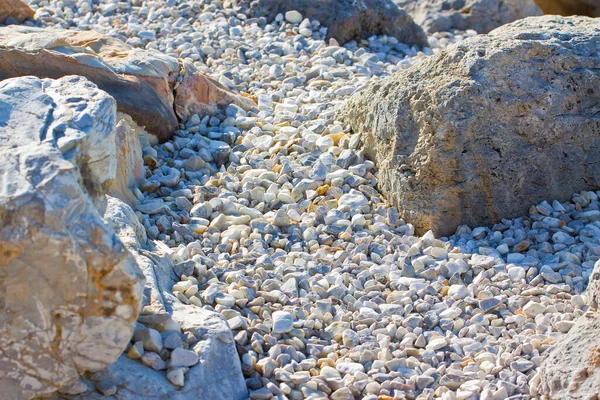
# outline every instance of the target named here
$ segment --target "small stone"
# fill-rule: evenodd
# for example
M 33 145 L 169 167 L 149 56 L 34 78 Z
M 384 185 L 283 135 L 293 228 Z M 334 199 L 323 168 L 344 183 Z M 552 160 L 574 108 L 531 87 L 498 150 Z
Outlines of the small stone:
M 302 22 L 303 18 L 301 13 L 296 10 L 290 10 L 285 13 L 285 20 L 292 24 L 299 24 Z
M 185 382 L 185 379 L 184 374 L 186 369 L 184 368 L 175 368 L 170 370 L 169 370 L 166 375 L 166 376 L 170 383 L 174 385 L 174 386 L 183 387 Z
M 289 332 L 293 329 L 293 319 L 292 315 L 288 312 L 282 311 L 277 311 L 272 314 L 273 321 L 273 325 L 272 332 L 278 334 Z
M 190 350 L 186 350 L 182 348 L 175 348 L 171 353 L 170 357 L 169 368 L 184 367 L 190 367 L 198 363 L 198 356 L 195 352 Z

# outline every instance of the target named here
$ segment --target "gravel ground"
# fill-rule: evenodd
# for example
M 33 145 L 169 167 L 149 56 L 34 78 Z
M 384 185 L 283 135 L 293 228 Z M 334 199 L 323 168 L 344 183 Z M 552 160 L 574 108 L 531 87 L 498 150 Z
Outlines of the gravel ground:
M 360 152 L 360 138 L 333 119 L 338 106 L 363 85 L 401 70 L 476 32 L 437 33 L 429 38 L 432 48 L 418 51 L 383 35 L 343 46 L 324 42 L 325 30 L 316 20 L 290 24 L 282 15 L 269 25 L 265 19 L 248 19 L 214 1 L 32 1 L 42 25 L 79 29 L 93 29 L 122 39 L 132 45 L 192 60 L 198 68 L 227 86 L 250 96 L 259 104 L 255 113 L 231 106 L 219 117 L 191 118 L 169 143 L 144 148 L 149 181 L 138 195 L 143 201 L 137 212 L 150 238 L 167 244 L 180 268 L 192 265 L 193 272 L 172 288 L 175 295 L 184 303 L 216 310 L 226 318 L 233 331 L 252 399 L 335 399 L 507 399 L 536 398 L 539 379 L 537 373 L 544 352 L 586 309 L 582 292 L 600 251 L 600 212 L 597 192 L 576 193 L 570 203 L 544 202 L 530 209 L 529 215 L 499 223 L 490 229 L 461 227 L 451 238 L 418 237 L 378 191 L 375 165 Z M 181 384 L 183 372 L 170 372 L 172 382 Z

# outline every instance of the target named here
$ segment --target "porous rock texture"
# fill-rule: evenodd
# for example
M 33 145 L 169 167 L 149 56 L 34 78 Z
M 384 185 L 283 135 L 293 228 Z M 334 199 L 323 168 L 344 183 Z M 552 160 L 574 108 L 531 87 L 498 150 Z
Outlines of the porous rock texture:
M 595 17 L 600 17 L 600 2 L 597 0 L 535 0 L 544 13 L 549 14 L 566 15 L 564 16 L 575 15 L 581 15 Z
M 178 127 L 179 119 L 185 121 L 194 114 L 208 115 L 217 113 L 220 109 L 230 104 L 235 104 L 245 109 L 253 108 L 254 102 L 225 88 L 217 82 L 195 70 L 191 64 L 157 52 L 132 47 L 117 39 L 92 31 L 79 31 L 21 26 L 0 27 L 0 79 L 29 75 L 47 78 L 59 78 L 66 75 L 83 75 L 116 99 L 119 111 L 129 115 L 141 126 L 162 141 L 167 140 Z
M 35 13 L 27 4 L 20 0 L 0 0 L 0 24 L 4 24 L 8 20 L 12 19 L 17 22 L 21 23 L 28 19 L 34 18 Z
M 567 334 L 562 336 L 559 340 L 546 355 L 540 370 L 540 392 L 552 399 L 561 399 L 584 400 L 596 398 L 600 388 L 600 313 L 598 309 L 598 301 L 600 294 L 600 260 L 595 265 L 587 291 L 587 301 L 589 308 L 587 312 L 577 320 L 575 324 Z
M 130 339 L 141 304 L 144 278 L 131 255 L 102 219 L 106 205 L 105 193 L 109 190 L 116 176 L 115 134 L 116 110 L 115 100 L 84 78 L 71 76 L 57 80 L 23 77 L 0 82 L 0 392 L 3 398 L 19 400 L 50 393 L 78 378 L 81 373 L 105 368 L 117 359 Z
M 393 0 L 396 4 L 410 14 L 416 23 L 423 27 L 428 32 L 435 32 L 453 30 L 465 30 L 472 29 L 479 33 L 487 33 L 496 28 L 508 23 L 531 16 L 541 16 L 543 13 L 533 0 L 409 0 Z
M 598 118 L 600 73 L 600 21 L 585 17 L 565 17 L 548 16 L 524 19 L 454 45 L 414 67 L 372 84 L 351 98 L 339 116 L 350 124 L 354 132 L 362 133 L 364 151 L 379 165 L 379 185 L 408 222 L 414 223 L 417 233 L 423 233 L 430 229 L 440 236 L 450 235 L 462 223 L 472 227 L 490 224 L 526 213 L 530 205 L 546 199 L 567 200 L 572 192 L 600 188 L 600 122 Z
M 375 34 L 392 36 L 398 39 L 401 43 L 423 47 L 428 45 L 427 38 L 423 30 L 404 10 L 400 9 L 390 0 L 232 0 L 233 5 L 239 8 L 242 13 L 254 17 L 265 17 L 269 20 L 274 20 L 277 14 L 293 10 L 300 12 L 304 18 L 318 21 L 328 28 L 327 39 L 334 38 L 342 44 L 352 40 L 360 40 Z
M 101 372 L 86 374 L 82 381 L 88 387 L 88 391 L 75 395 L 57 393 L 52 399 L 89 400 L 132 400 L 141 399 L 154 400 L 221 399 L 244 400 L 248 395 L 232 333 L 223 317 L 219 314 L 191 305 L 183 305 L 172 295 L 170 289 L 178 279 L 173 273 L 173 262 L 169 255 L 170 249 L 159 242 L 147 241 L 146 231 L 131 208 L 117 198 L 108 197 L 108 204 L 104 219 L 134 256 L 146 278 L 146 286 L 144 294 L 144 310 L 138 319 L 146 325 L 160 331 L 164 330 L 164 321 L 174 320 L 184 334 L 194 335 L 199 341 L 191 348 L 199 357 L 199 362 L 186 373 L 185 384 L 181 389 L 174 386 L 166 379 L 164 371 L 155 371 L 132 359 L 123 354 L 116 363 Z M 94 389 L 100 382 L 109 382 L 117 387 L 116 394 L 105 396 Z
M 472 29 L 479 33 L 487 33 L 496 28 L 508 23 L 531 16 L 541 16 L 543 13 L 533 0 L 408 0 L 394 0 L 397 5 L 411 15 L 417 24 L 421 25 L 427 32 L 447 31 L 452 29 L 459 30 L 465 30 Z

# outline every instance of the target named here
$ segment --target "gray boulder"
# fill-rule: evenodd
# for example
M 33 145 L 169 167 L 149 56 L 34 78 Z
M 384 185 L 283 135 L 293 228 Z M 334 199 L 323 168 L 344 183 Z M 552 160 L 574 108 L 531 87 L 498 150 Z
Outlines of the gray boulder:
M 562 399 L 585 400 L 597 397 L 600 380 L 600 336 L 600 315 L 598 308 L 598 301 L 600 294 L 600 262 L 597 262 L 593 271 L 587 291 L 587 301 L 589 308 L 587 312 L 579 318 L 567 334 L 563 335 L 547 354 L 540 368 L 540 383 L 538 392 L 552 399 Z
M 453 30 L 465 30 L 472 29 L 479 33 L 487 33 L 496 28 L 508 23 L 531 16 L 541 16 L 543 13 L 533 0 L 393 0 L 397 5 L 409 13 L 417 24 L 421 25 L 427 32 L 433 32 Z
M 116 106 L 114 99 L 84 78 L 71 76 L 56 80 L 27 77 L 0 81 L 0 255 L 0 392 L 5 399 L 28 399 L 53 392 L 77 378 L 82 372 L 102 370 L 117 359 L 129 341 L 141 303 L 144 279 L 133 258 L 102 219 L 106 205 L 105 196 L 116 176 L 115 134 Z
M 236 0 L 232 0 L 233 5 L 248 16 L 255 17 L 265 17 L 269 20 L 274 20 L 277 14 L 293 10 L 300 12 L 304 18 L 318 21 L 328 28 L 327 39 L 334 38 L 341 44 L 354 40 L 364 39 L 374 34 L 392 36 L 396 38 L 402 43 L 423 47 L 428 45 L 427 37 L 423 31 L 404 10 L 400 9 L 390 0 Z
M 564 201 L 574 192 L 600 188 L 600 125 L 598 121 L 600 98 L 600 21 L 584 17 L 555 17 L 547 16 L 524 19 L 502 27 L 490 33 L 465 40 L 386 80 L 374 83 L 351 98 L 339 116 L 350 124 L 355 133 L 361 133 L 364 152 L 378 164 L 380 189 L 385 193 L 407 221 L 415 225 L 418 234 L 430 229 L 440 236 L 452 234 L 460 223 L 473 227 L 492 224 L 502 219 L 525 214 L 530 206 L 545 199 Z

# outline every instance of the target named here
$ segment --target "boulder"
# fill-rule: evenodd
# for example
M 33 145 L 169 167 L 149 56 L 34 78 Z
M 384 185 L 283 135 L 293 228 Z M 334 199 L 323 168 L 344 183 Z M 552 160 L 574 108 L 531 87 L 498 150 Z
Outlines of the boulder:
M 598 301 L 600 294 L 600 262 L 596 262 L 587 291 L 587 301 L 589 308 L 587 312 L 579 318 L 567 334 L 563 335 L 546 354 L 539 373 L 540 379 L 539 392 L 551 399 L 562 399 L 585 400 L 597 397 L 600 380 L 600 315 L 598 308 Z
M 375 34 L 393 36 L 401 42 L 409 45 L 428 46 L 427 37 L 423 31 L 404 10 L 400 9 L 390 0 L 232 0 L 233 5 L 246 15 L 253 17 L 265 17 L 269 20 L 274 20 L 277 14 L 294 10 L 300 12 L 303 18 L 307 18 L 318 21 L 328 28 L 327 39 L 334 38 L 341 44 L 354 40 L 360 40 Z
M 147 240 L 146 232 L 131 207 L 116 198 L 108 197 L 108 204 L 104 219 L 133 255 L 146 276 L 146 285 L 144 299 L 144 308 L 138 320 L 154 328 L 163 331 L 164 321 L 174 321 L 184 334 L 194 336 L 198 340 L 190 349 L 199 355 L 199 362 L 190 368 L 185 375 L 185 384 L 178 388 L 168 381 L 165 371 L 156 371 L 145 366 L 138 360 L 133 360 L 123 354 L 116 363 L 99 372 L 86 374 L 79 382 L 86 392 L 68 395 L 68 388 L 52 396 L 51 400 L 135 400 L 139 399 L 152 400 L 222 399 L 243 400 L 249 397 L 242 373 L 240 362 L 231 331 L 221 315 L 196 306 L 183 304 L 169 291 L 177 279 L 173 271 L 173 262 L 168 253 L 170 249 Z M 105 395 L 95 389 L 103 387 L 116 387 L 116 393 L 109 395 Z
M 0 390 L 3 398 L 21 400 L 51 393 L 77 378 L 82 372 L 100 370 L 114 363 L 130 339 L 141 304 L 144 279 L 132 256 L 102 220 L 106 204 L 105 196 L 116 176 L 115 134 L 116 106 L 114 99 L 84 78 L 71 76 L 56 80 L 25 77 L 0 81 L 0 350 Z
M 508 23 L 531 16 L 541 16 L 543 13 L 533 0 L 393 0 L 397 5 L 409 13 L 417 24 L 421 25 L 427 32 L 433 32 L 454 30 L 465 30 L 472 29 L 479 33 L 487 33 L 496 28 Z
M 407 221 L 415 225 L 416 232 L 421 234 L 430 229 L 440 236 L 451 235 L 460 224 L 476 227 L 525 214 L 530 206 L 545 199 L 567 201 L 573 192 L 600 189 L 600 125 L 598 121 L 600 73 L 600 21 L 585 17 L 546 17 L 529 18 L 506 25 L 490 33 L 467 39 L 425 60 L 416 66 L 370 85 L 350 99 L 338 117 L 350 124 L 355 133 L 361 133 L 364 152 L 379 166 L 379 186 Z
M 544 13 L 568 16 L 573 15 L 580 15 L 594 17 L 600 17 L 600 3 L 596 0 L 535 0 L 535 1 Z
M 12 19 L 19 23 L 23 22 L 27 19 L 31 19 L 34 17 L 35 13 L 28 5 L 20 0 L 0 0 L 0 24 L 3 24 Z
M 115 98 L 119 111 L 129 115 L 141 126 L 162 141 L 169 139 L 177 128 L 180 120 L 185 121 L 194 113 L 213 114 L 223 107 L 233 103 L 247 110 L 255 106 L 251 100 L 225 88 L 217 82 L 201 74 L 191 64 L 157 52 L 134 48 L 114 38 L 91 31 L 78 31 L 20 26 L 0 27 L 0 80 L 12 77 L 30 75 L 41 77 L 58 78 L 67 75 L 77 75 L 84 76 Z

